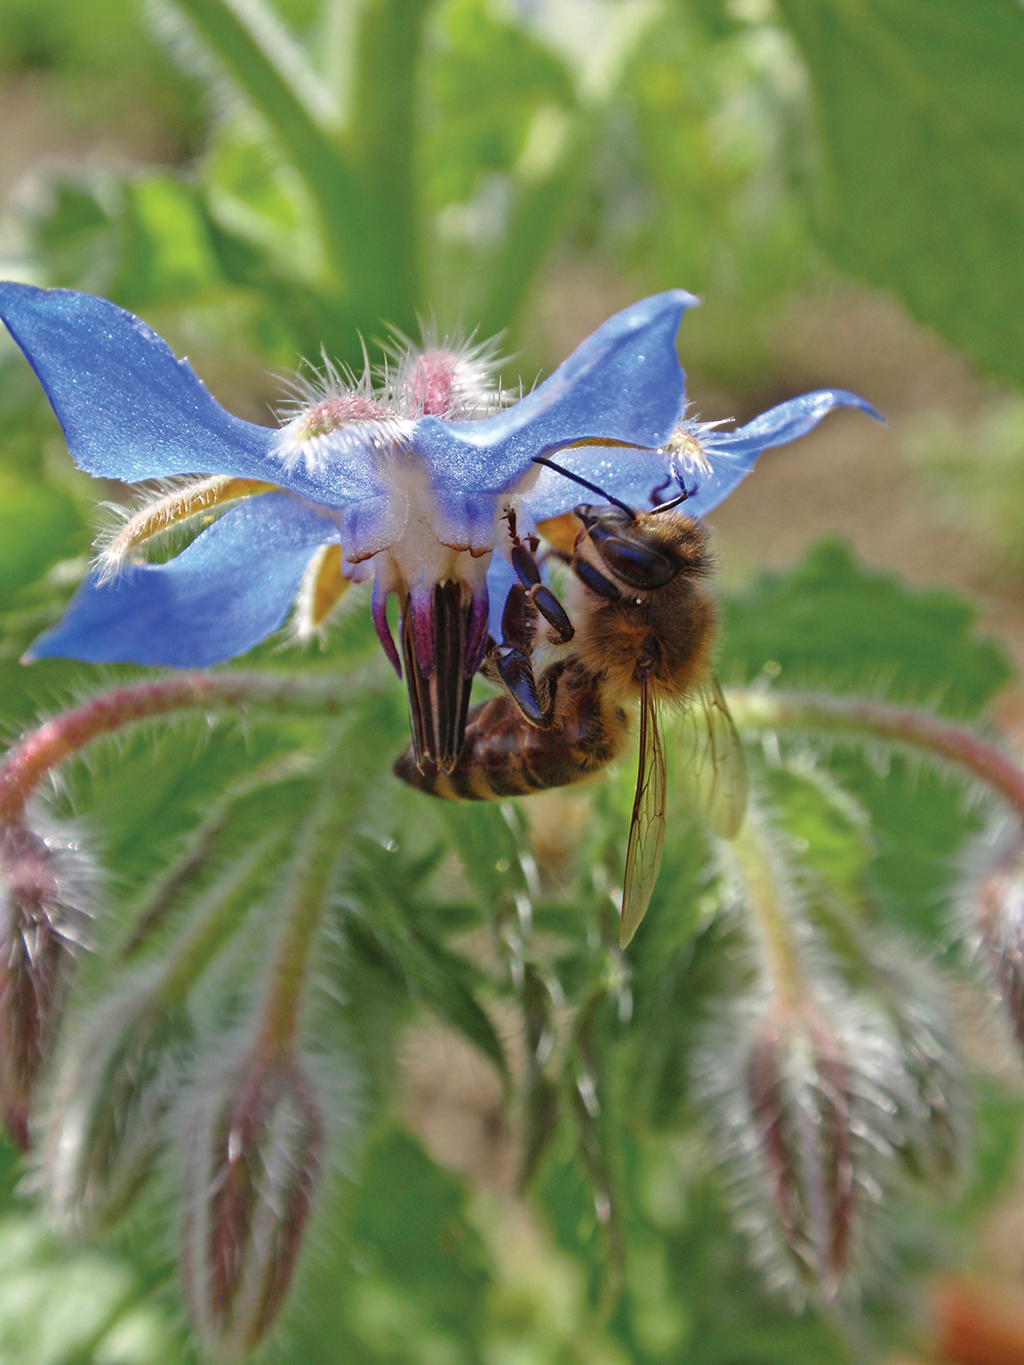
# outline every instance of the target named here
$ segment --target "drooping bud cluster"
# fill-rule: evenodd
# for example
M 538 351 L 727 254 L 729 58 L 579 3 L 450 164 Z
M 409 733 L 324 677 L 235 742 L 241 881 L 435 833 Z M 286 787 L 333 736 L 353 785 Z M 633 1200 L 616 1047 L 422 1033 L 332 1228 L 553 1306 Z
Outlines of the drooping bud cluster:
M 83 942 L 88 915 L 87 904 L 88 863 L 75 843 L 56 836 L 44 836 L 18 820 L 0 829 L 0 1110 L 11 1137 L 23 1150 L 29 1147 L 29 1115 L 34 1091 L 49 1053 L 64 1002 L 76 951 Z
M 311 1084 L 293 1051 L 274 1051 L 268 1055 L 251 1053 L 198 1089 L 182 1118 L 182 1272 L 185 1291 L 195 1325 L 209 1348 L 224 1360 L 242 1356 L 265 1335 L 282 1306 L 291 1280 L 323 1161 L 323 1123 Z
M 908 1015 L 901 1023 L 869 986 L 873 966 L 866 952 L 859 955 L 859 985 L 854 989 L 812 923 L 794 855 L 755 794 L 748 820 L 731 847 L 734 901 L 754 932 L 754 983 L 745 999 L 734 1001 L 711 1029 L 696 1057 L 696 1083 L 710 1103 L 723 1175 L 734 1196 L 738 1216 L 771 1283 L 801 1304 L 809 1295 L 832 1301 L 850 1284 L 871 1231 L 870 1206 L 879 1201 L 888 1170 L 894 1175 L 896 1151 L 917 1145 L 919 1162 L 941 1160 L 928 1144 L 938 1145 L 944 1097 L 938 1093 L 942 1072 L 927 1018 Z M 856 954 L 857 933 L 852 928 L 844 935 L 846 951 Z

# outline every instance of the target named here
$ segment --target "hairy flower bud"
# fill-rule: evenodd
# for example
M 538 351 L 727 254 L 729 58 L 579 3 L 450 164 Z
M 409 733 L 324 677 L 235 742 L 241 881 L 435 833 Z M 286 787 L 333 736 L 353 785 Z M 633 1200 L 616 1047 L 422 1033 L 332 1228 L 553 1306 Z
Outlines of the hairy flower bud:
M 84 1233 L 120 1215 L 149 1175 L 166 1138 L 164 1120 L 179 1090 L 183 1065 L 190 1051 L 191 1032 L 183 1009 L 159 1007 L 147 982 L 120 991 L 76 1023 L 71 1039 L 60 1055 L 45 1129 L 40 1176 L 43 1192 L 52 1220 L 67 1230 Z
M 834 1296 L 850 1263 L 855 1198 L 852 1150 L 850 1072 L 837 1042 L 814 1012 L 807 1010 L 795 1016 L 778 1014 L 767 1020 L 752 1045 L 746 1069 L 747 1091 L 768 1187 L 786 1244 L 828 1296 Z
M 866 1207 L 880 1196 L 876 1157 L 892 1155 L 891 1131 L 897 1106 L 893 1094 L 905 1081 L 890 1031 L 879 1027 L 879 1016 L 838 994 L 828 1009 L 810 1002 L 783 1004 L 773 997 L 733 1008 L 710 1032 L 697 1058 L 697 1083 L 712 1106 L 722 1173 L 733 1194 L 740 1226 L 751 1236 L 754 1252 L 774 1287 L 785 1290 L 798 1303 L 811 1292 L 833 1300 L 849 1280 L 867 1233 Z
M 969 1104 L 964 1074 L 955 1048 L 953 1024 L 940 980 L 927 962 L 890 940 L 884 940 L 872 964 L 874 991 L 892 1031 L 895 1053 L 902 1070 L 902 1083 L 889 1085 L 894 1111 L 893 1144 L 908 1175 L 948 1192 L 953 1188 L 967 1147 Z
M 283 1303 L 293 1274 L 322 1162 L 323 1125 L 310 1083 L 292 1051 L 250 1054 L 197 1091 L 184 1119 L 182 1181 L 182 1270 L 186 1295 L 196 1327 L 205 1343 L 221 1358 L 235 1358 L 252 1349 L 267 1334 Z
M 1015 821 L 1010 829 L 1000 832 L 986 870 L 973 886 L 969 899 L 975 932 L 992 973 L 1000 997 L 1019 1043 L 1024 1047 L 1024 829 Z
M 83 939 L 85 920 L 85 880 L 81 856 L 73 845 L 54 837 L 44 837 L 18 821 L 0 829 L 0 1113 L 14 1141 L 24 1150 L 29 1146 L 29 1113 L 34 1090 L 49 1052 L 65 997 L 75 951 Z

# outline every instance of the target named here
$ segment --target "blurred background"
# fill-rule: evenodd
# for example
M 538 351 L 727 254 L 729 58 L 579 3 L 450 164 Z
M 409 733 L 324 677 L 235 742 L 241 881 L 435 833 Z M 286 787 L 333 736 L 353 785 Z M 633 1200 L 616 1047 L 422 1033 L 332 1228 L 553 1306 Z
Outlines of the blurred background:
M 765 612 L 784 571 L 814 588 L 856 574 L 868 597 L 958 604 L 950 619 L 971 638 L 993 637 L 1004 659 L 978 694 L 1013 739 L 1024 737 L 1024 699 L 1009 677 L 1024 661 L 1024 10 L 1017 0 L 250 0 L 0 0 L 0 277 L 96 292 L 139 314 L 188 359 L 223 405 L 254 422 L 270 422 L 283 376 L 322 353 L 359 368 L 363 341 L 374 360 L 391 330 L 501 334 L 505 384 L 547 373 L 608 314 L 645 294 L 678 285 L 704 297 L 679 336 L 694 416 L 745 421 L 773 403 L 818 386 L 854 389 L 885 414 L 885 429 L 843 412 L 796 445 L 764 454 L 753 474 L 712 518 L 723 593 Z M 634 1289 L 648 1306 L 632 1347 L 606 1326 L 574 1258 L 513 1193 L 513 1155 L 497 1072 L 455 1032 L 419 1020 L 403 1041 L 402 1127 L 388 1131 L 363 1176 L 355 1222 L 376 1260 L 330 1336 L 312 1308 L 276 1349 L 291 1361 L 415 1361 L 427 1365 L 653 1361 L 745 1363 L 863 1358 L 996 1365 L 1024 1362 L 1024 1171 L 1017 1160 L 1024 1072 L 982 1008 L 965 996 L 958 1027 L 983 1094 L 977 1149 L 981 1174 L 905 1256 L 920 1273 L 870 1341 L 787 1317 L 741 1284 L 701 1309 L 704 1255 L 692 1228 L 671 1253 L 688 1264 L 688 1298 L 652 1237 L 640 1247 Z M 16 661 L 28 638 L 55 615 L 87 568 L 98 499 L 125 496 L 76 472 L 33 376 L 7 337 L 0 338 L 0 594 L 5 725 L 15 734 L 66 680 L 23 683 Z M 123 1247 L 67 1250 L 38 1221 L 10 1153 L 6 1211 L 0 1218 L 0 1361 L 133 1365 L 190 1358 L 172 1304 L 153 1294 Z M 398 1179 L 452 1229 L 446 1267 L 389 1223 L 387 1186 Z M 657 1182 L 687 1154 L 667 1139 L 645 1169 L 653 1226 L 683 1226 Z M 961 824 L 902 830 L 926 861 L 954 870 Z M 946 902 L 926 877 L 913 893 L 929 906 L 922 935 L 940 947 Z M 880 688 L 901 665 L 881 653 L 865 684 Z M 305 1295 L 310 1304 L 331 1301 L 327 1271 L 317 1270 Z M 956 684 L 922 669 L 928 701 Z

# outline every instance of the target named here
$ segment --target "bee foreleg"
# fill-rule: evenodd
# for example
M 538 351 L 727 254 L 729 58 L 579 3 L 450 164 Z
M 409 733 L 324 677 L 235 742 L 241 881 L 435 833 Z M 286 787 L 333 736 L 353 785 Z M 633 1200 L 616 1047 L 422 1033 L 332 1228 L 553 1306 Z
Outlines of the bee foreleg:
M 517 533 L 514 509 L 509 508 L 506 513 L 512 545 L 511 554 L 511 563 L 532 604 L 554 630 L 559 644 L 566 644 L 573 638 L 575 631 L 563 607 L 549 587 L 542 582 L 540 570 L 535 556 L 539 543 L 535 537 L 530 537 L 526 544 Z
M 550 727 L 553 715 L 553 695 L 550 687 L 539 688 L 533 669 L 531 657 L 536 630 L 536 619 L 533 600 L 523 585 L 513 584 L 506 601 L 502 618 L 502 642 L 489 650 L 484 671 L 502 684 L 525 719 L 536 728 L 545 729 Z
M 490 657 L 494 669 L 511 698 L 525 719 L 535 728 L 546 729 L 552 724 L 553 706 L 550 698 L 541 698 L 531 662 L 528 656 L 513 646 L 504 643 L 495 647 Z

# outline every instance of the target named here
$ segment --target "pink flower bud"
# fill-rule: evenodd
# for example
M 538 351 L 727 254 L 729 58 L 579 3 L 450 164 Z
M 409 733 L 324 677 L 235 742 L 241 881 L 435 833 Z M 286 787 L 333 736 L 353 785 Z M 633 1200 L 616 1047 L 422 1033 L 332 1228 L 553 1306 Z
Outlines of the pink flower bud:
M 746 1073 L 750 1109 L 769 1192 L 785 1242 L 796 1259 L 830 1299 L 835 1295 L 850 1264 L 855 1206 L 855 1191 L 851 1118 L 852 1100 L 849 1069 L 837 1042 L 814 1011 L 807 1008 L 796 1014 L 776 1012 L 767 1019 L 751 1047 Z
M 222 1359 L 244 1355 L 266 1335 L 282 1306 L 294 1271 L 321 1166 L 324 1126 L 308 1080 L 292 1052 L 249 1055 L 198 1091 L 185 1119 L 182 1177 L 182 1270 L 187 1301 L 200 1336 Z
M 0 1112 L 11 1136 L 24 1151 L 29 1147 L 29 1112 L 35 1086 L 48 1057 L 65 996 L 75 952 L 82 941 L 86 919 L 83 870 L 77 850 L 55 838 L 45 838 L 19 822 L 0 829 Z

